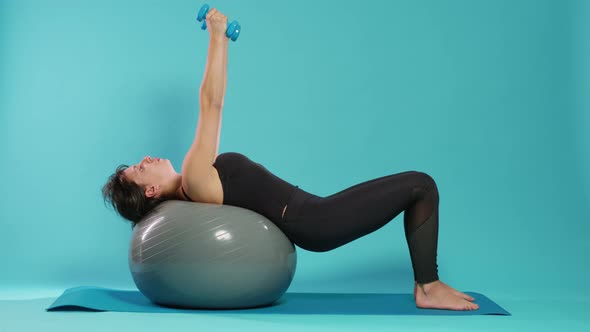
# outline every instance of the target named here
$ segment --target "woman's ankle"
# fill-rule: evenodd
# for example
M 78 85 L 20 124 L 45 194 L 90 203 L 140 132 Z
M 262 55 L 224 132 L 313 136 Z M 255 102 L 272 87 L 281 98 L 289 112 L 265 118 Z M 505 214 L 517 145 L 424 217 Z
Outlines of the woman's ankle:
M 436 280 L 431 282 L 425 283 L 419 283 L 416 281 L 417 284 L 419 288 L 423 289 L 425 292 L 433 288 L 434 287 L 438 286 L 441 284 L 440 280 Z

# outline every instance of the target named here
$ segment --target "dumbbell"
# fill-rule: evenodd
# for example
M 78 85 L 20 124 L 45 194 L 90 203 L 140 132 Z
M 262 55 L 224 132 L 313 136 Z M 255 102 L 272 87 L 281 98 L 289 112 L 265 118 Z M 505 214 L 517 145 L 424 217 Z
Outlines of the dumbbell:
M 241 28 L 241 25 L 235 20 L 229 24 L 228 23 L 228 27 L 226 31 L 226 36 L 232 40 L 232 41 L 236 41 L 239 36 Z M 204 21 L 201 27 L 202 30 L 205 30 L 207 28 L 205 19 L 210 7 L 209 6 L 208 4 L 204 4 L 200 9 L 198 15 L 197 14 L 197 19 L 199 22 Z

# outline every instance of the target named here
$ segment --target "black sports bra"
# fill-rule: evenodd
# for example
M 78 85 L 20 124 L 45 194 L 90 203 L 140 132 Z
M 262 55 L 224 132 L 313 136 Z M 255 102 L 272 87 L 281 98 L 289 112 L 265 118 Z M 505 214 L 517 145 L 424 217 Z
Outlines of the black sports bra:
M 265 167 L 259 163 L 253 161 L 244 155 L 236 152 L 227 152 L 218 155 L 213 165 L 218 171 L 222 185 L 224 195 L 223 204 L 236 206 L 252 210 L 265 216 L 273 221 L 279 221 L 282 215 L 282 211 L 285 205 L 287 205 L 298 187 L 278 177 L 272 173 Z M 190 200 L 190 198 L 181 186 L 183 194 Z

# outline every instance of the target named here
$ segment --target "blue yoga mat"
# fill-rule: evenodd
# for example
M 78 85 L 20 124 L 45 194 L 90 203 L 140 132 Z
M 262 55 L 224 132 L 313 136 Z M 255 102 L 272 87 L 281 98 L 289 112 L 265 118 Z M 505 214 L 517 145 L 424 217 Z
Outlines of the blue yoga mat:
M 156 305 L 137 290 L 119 290 L 87 286 L 66 289 L 46 310 L 51 311 L 101 311 L 177 313 L 204 313 L 213 314 L 218 313 L 289 314 L 331 314 L 354 315 L 506 315 L 510 316 L 511 314 L 482 294 L 471 292 L 463 292 L 473 297 L 479 306 L 479 310 L 461 311 L 417 308 L 412 294 L 358 293 L 286 293 L 271 306 L 249 309 L 240 309 L 224 310 L 214 309 L 210 310 L 198 309 L 177 309 Z

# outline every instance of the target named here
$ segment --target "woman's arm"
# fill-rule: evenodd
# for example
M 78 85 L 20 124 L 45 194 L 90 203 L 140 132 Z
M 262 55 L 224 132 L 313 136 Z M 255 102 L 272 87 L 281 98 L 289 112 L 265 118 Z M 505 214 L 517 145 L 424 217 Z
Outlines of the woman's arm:
M 207 63 L 203 80 L 200 91 L 200 113 L 194 140 L 183 161 L 182 168 L 182 184 L 191 198 L 203 202 L 213 203 L 215 199 L 211 197 L 216 180 L 213 165 L 217 156 L 220 136 L 223 101 L 225 90 L 228 40 L 224 35 L 222 39 L 213 35 L 210 40 Z
M 224 97 L 227 83 L 227 62 L 228 44 L 229 40 L 227 37 L 215 35 L 216 36 L 211 36 L 208 52 L 207 62 L 203 79 L 200 90 L 200 97 L 201 109 L 212 106 L 218 108 L 223 106 Z

